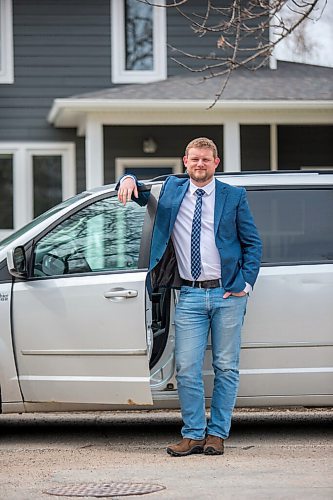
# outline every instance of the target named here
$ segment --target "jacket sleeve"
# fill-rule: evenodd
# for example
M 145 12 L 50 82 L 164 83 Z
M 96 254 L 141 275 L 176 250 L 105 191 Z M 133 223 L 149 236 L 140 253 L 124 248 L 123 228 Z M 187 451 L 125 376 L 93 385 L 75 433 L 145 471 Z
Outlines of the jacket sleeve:
M 237 227 L 239 240 L 242 248 L 242 271 L 245 282 L 249 283 L 253 287 L 259 272 L 262 253 L 262 245 L 261 240 L 250 210 L 247 199 L 246 191 L 243 187 L 238 207 L 237 216 Z
M 130 175 L 126 174 L 125 173 L 118 181 L 115 187 L 115 190 L 118 191 L 122 180 L 126 177 L 132 177 L 136 183 L 136 184 L 138 188 L 138 198 L 136 198 L 133 193 L 131 199 L 136 203 L 141 206 L 143 206 L 147 205 L 150 194 L 150 191 L 144 190 L 144 185 L 142 182 L 138 181 L 135 175 L 131 174 Z

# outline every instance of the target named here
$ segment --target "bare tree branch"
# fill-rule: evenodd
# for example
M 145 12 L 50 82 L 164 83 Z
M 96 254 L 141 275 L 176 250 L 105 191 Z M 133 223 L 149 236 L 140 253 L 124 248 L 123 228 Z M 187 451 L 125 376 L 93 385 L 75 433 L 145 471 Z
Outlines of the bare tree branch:
M 206 46 L 210 49 L 204 55 L 198 42 L 198 52 L 189 52 L 183 47 L 175 47 L 169 44 L 169 49 L 175 54 L 171 59 L 190 72 L 202 74 L 203 80 L 217 77 L 222 78 L 220 89 L 215 97 L 211 107 L 221 98 L 233 71 L 243 67 L 253 71 L 268 65 L 274 49 L 280 42 L 300 27 L 305 20 L 310 19 L 314 12 L 319 20 L 328 0 L 204 0 L 195 10 L 190 0 L 166 0 L 164 8 L 175 9 L 186 25 L 192 30 L 194 36 L 201 38 L 207 37 Z M 137 0 L 153 6 L 162 6 L 157 0 Z M 318 6 L 324 1 L 322 9 Z

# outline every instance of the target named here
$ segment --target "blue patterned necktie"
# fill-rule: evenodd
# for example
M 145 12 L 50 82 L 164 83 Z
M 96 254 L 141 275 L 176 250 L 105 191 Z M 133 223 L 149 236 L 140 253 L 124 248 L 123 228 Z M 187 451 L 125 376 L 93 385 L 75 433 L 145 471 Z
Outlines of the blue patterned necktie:
M 202 198 L 205 193 L 205 191 L 201 189 L 197 189 L 195 192 L 197 196 L 194 213 L 192 225 L 191 240 L 191 273 L 193 280 L 197 280 L 201 272 L 201 266 L 200 243 L 201 224 L 202 202 Z

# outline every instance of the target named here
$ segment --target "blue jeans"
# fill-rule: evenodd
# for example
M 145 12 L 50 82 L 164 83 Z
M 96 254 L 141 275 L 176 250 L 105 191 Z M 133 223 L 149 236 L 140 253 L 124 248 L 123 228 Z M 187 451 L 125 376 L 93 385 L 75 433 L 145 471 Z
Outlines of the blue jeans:
M 226 439 L 229 435 L 232 414 L 238 390 L 239 380 L 239 358 L 241 342 L 241 332 L 247 301 L 247 295 L 243 297 L 232 296 L 223 300 L 224 288 L 203 289 L 184 286 L 181 289 L 175 317 L 176 335 L 175 343 L 176 377 L 183 421 L 182 436 L 188 438 L 200 440 L 208 434 Z M 212 353 L 212 362 L 215 375 L 211 406 L 210 419 L 206 423 L 204 387 L 202 372 L 209 331 L 211 331 Z

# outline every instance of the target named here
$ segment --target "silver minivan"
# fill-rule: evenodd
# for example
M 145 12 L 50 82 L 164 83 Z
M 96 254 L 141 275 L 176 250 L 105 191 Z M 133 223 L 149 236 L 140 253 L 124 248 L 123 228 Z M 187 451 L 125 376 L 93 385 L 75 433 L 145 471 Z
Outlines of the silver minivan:
M 118 201 L 113 185 L 87 191 L 58 205 L 0 243 L 0 387 L 2 412 L 55 411 L 178 407 L 174 357 L 174 310 L 178 295 L 178 290 L 159 289 L 147 294 L 146 283 L 151 237 L 157 202 L 164 178 L 159 178 L 145 183 L 142 189 L 151 191 L 148 205 L 144 208 L 131 201 L 124 208 Z M 261 270 L 254 290 L 249 299 L 243 331 L 240 386 L 237 406 L 330 406 L 333 402 L 333 172 L 279 172 L 217 174 L 217 180 L 246 187 L 251 208 L 263 242 L 264 250 Z M 212 387 L 211 349 L 208 344 L 204 369 L 206 396 L 209 404 Z

